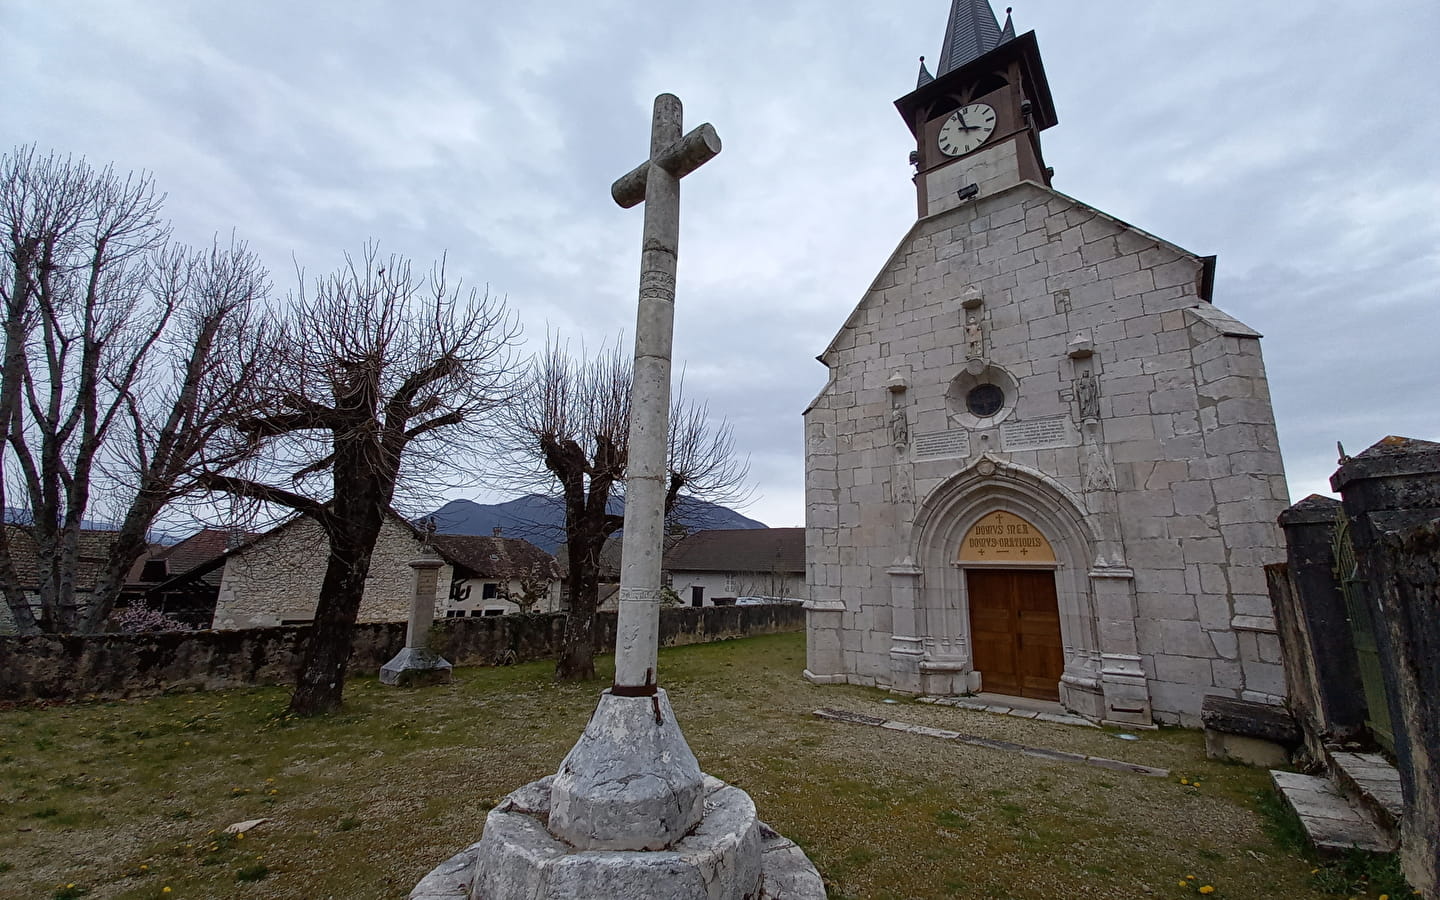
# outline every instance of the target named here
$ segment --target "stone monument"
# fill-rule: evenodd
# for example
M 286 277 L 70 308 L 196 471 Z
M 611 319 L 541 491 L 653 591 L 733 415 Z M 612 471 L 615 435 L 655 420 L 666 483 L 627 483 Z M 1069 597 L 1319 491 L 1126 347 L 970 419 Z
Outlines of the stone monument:
M 433 623 L 439 570 L 446 564 L 432 549 L 429 539 L 434 530 L 433 520 L 426 524 L 423 554 L 409 563 L 415 573 L 413 595 L 404 648 L 381 668 L 379 675 L 380 683 L 393 686 L 417 686 L 427 684 L 449 684 L 452 680 L 453 666 L 428 645 Z
M 747 793 L 703 774 L 678 725 L 665 692 L 657 685 L 657 656 L 675 277 L 678 240 L 679 180 L 720 152 L 719 136 L 707 123 L 682 136 L 682 106 L 675 96 L 663 93 L 655 100 L 649 159 L 613 184 L 612 195 L 624 209 L 645 203 L 615 674 L 579 740 L 561 764 L 558 773 L 518 789 L 488 813 L 482 839 L 429 874 L 410 895 L 411 900 L 541 898 L 695 898 L 730 900 L 824 898 L 823 882 L 801 850 L 762 824 Z

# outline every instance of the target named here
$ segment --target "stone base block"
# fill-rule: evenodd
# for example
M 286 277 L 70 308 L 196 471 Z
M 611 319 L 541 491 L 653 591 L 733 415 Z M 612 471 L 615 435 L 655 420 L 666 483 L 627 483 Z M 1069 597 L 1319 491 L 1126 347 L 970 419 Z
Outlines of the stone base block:
M 702 817 L 705 791 L 704 776 L 678 725 L 664 689 L 651 696 L 626 697 L 605 690 L 580 739 L 559 766 L 547 806 L 548 828 L 560 839 L 580 850 L 652 851 L 665 849 L 690 831 Z
M 1283 745 L 1264 739 L 1224 733 L 1207 728 L 1204 734 L 1206 754 L 1209 759 L 1231 760 L 1253 766 L 1271 768 L 1285 765 L 1290 762 L 1290 754 Z
M 432 650 L 421 648 L 404 648 L 380 669 L 379 680 L 382 684 L 394 686 L 414 686 L 451 683 L 453 679 L 453 665 Z
M 811 683 L 816 684 L 843 684 L 848 683 L 849 679 L 846 674 L 817 674 L 807 669 L 803 671 L 802 676 Z
M 741 790 L 709 777 L 705 779 L 704 815 L 698 827 L 664 851 L 580 851 L 554 838 L 545 827 L 554 776 L 520 788 L 488 814 L 483 839 L 434 869 L 411 891 L 410 900 L 506 900 L 515 896 L 533 900 L 588 898 L 655 898 L 659 900 L 823 900 L 825 893 L 821 877 L 799 848 L 757 820 L 752 800 Z

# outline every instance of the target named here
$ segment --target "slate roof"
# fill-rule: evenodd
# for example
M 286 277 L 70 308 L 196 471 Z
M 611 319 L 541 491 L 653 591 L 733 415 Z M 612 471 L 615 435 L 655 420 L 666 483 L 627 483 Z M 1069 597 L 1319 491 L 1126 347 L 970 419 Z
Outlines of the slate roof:
M 1014 29 L 1007 10 L 1007 23 L 1003 31 L 988 0 L 953 0 L 936 73 L 937 79 L 992 50 L 1005 40 L 1014 39 Z
M 205 528 L 171 546 L 159 549 L 148 556 L 151 561 L 165 561 L 167 576 L 180 575 L 224 555 L 228 550 L 258 538 L 261 533 L 221 529 Z
M 559 570 L 555 558 L 538 547 L 523 539 L 504 537 L 436 534 L 431 537 L 432 547 L 458 570 L 462 569 L 472 577 L 506 580 L 519 577 L 535 566 L 551 578 L 559 579 Z
M 805 528 L 781 528 L 699 531 L 684 538 L 666 553 L 664 567 L 670 571 L 748 572 L 786 572 L 803 573 L 805 569 Z

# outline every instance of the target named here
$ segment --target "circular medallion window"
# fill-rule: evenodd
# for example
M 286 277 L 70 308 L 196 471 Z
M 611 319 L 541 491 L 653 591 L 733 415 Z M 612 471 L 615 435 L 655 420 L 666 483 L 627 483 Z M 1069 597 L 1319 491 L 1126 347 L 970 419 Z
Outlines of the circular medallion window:
M 989 364 L 976 367 L 979 371 L 962 370 L 952 381 L 946 393 L 946 398 L 951 420 L 961 426 L 974 429 L 992 427 L 1005 419 L 1013 411 L 1018 393 L 1018 384 L 1015 378 L 999 366 Z
M 969 412 L 978 418 L 988 418 L 996 414 L 1003 407 L 1005 397 L 1003 389 L 993 384 L 988 383 L 975 386 L 968 393 L 966 397 L 966 405 Z

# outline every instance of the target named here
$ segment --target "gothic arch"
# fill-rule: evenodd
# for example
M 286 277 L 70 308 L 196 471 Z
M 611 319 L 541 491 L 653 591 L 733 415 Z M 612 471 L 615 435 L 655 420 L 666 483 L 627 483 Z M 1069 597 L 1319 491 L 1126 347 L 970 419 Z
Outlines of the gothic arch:
M 1054 548 L 1056 589 L 1064 648 L 1065 684 L 1091 691 L 1098 690 L 1099 640 L 1090 574 L 1101 539 L 1077 498 L 1055 480 L 1034 469 L 985 455 L 970 467 L 946 479 L 928 493 L 917 510 L 907 551 L 922 574 L 918 586 L 918 605 L 924 614 L 916 617 L 926 656 L 925 670 L 967 675 L 973 670 L 965 567 L 957 558 L 961 539 L 983 516 L 998 511 L 1014 513 L 1038 528 Z

